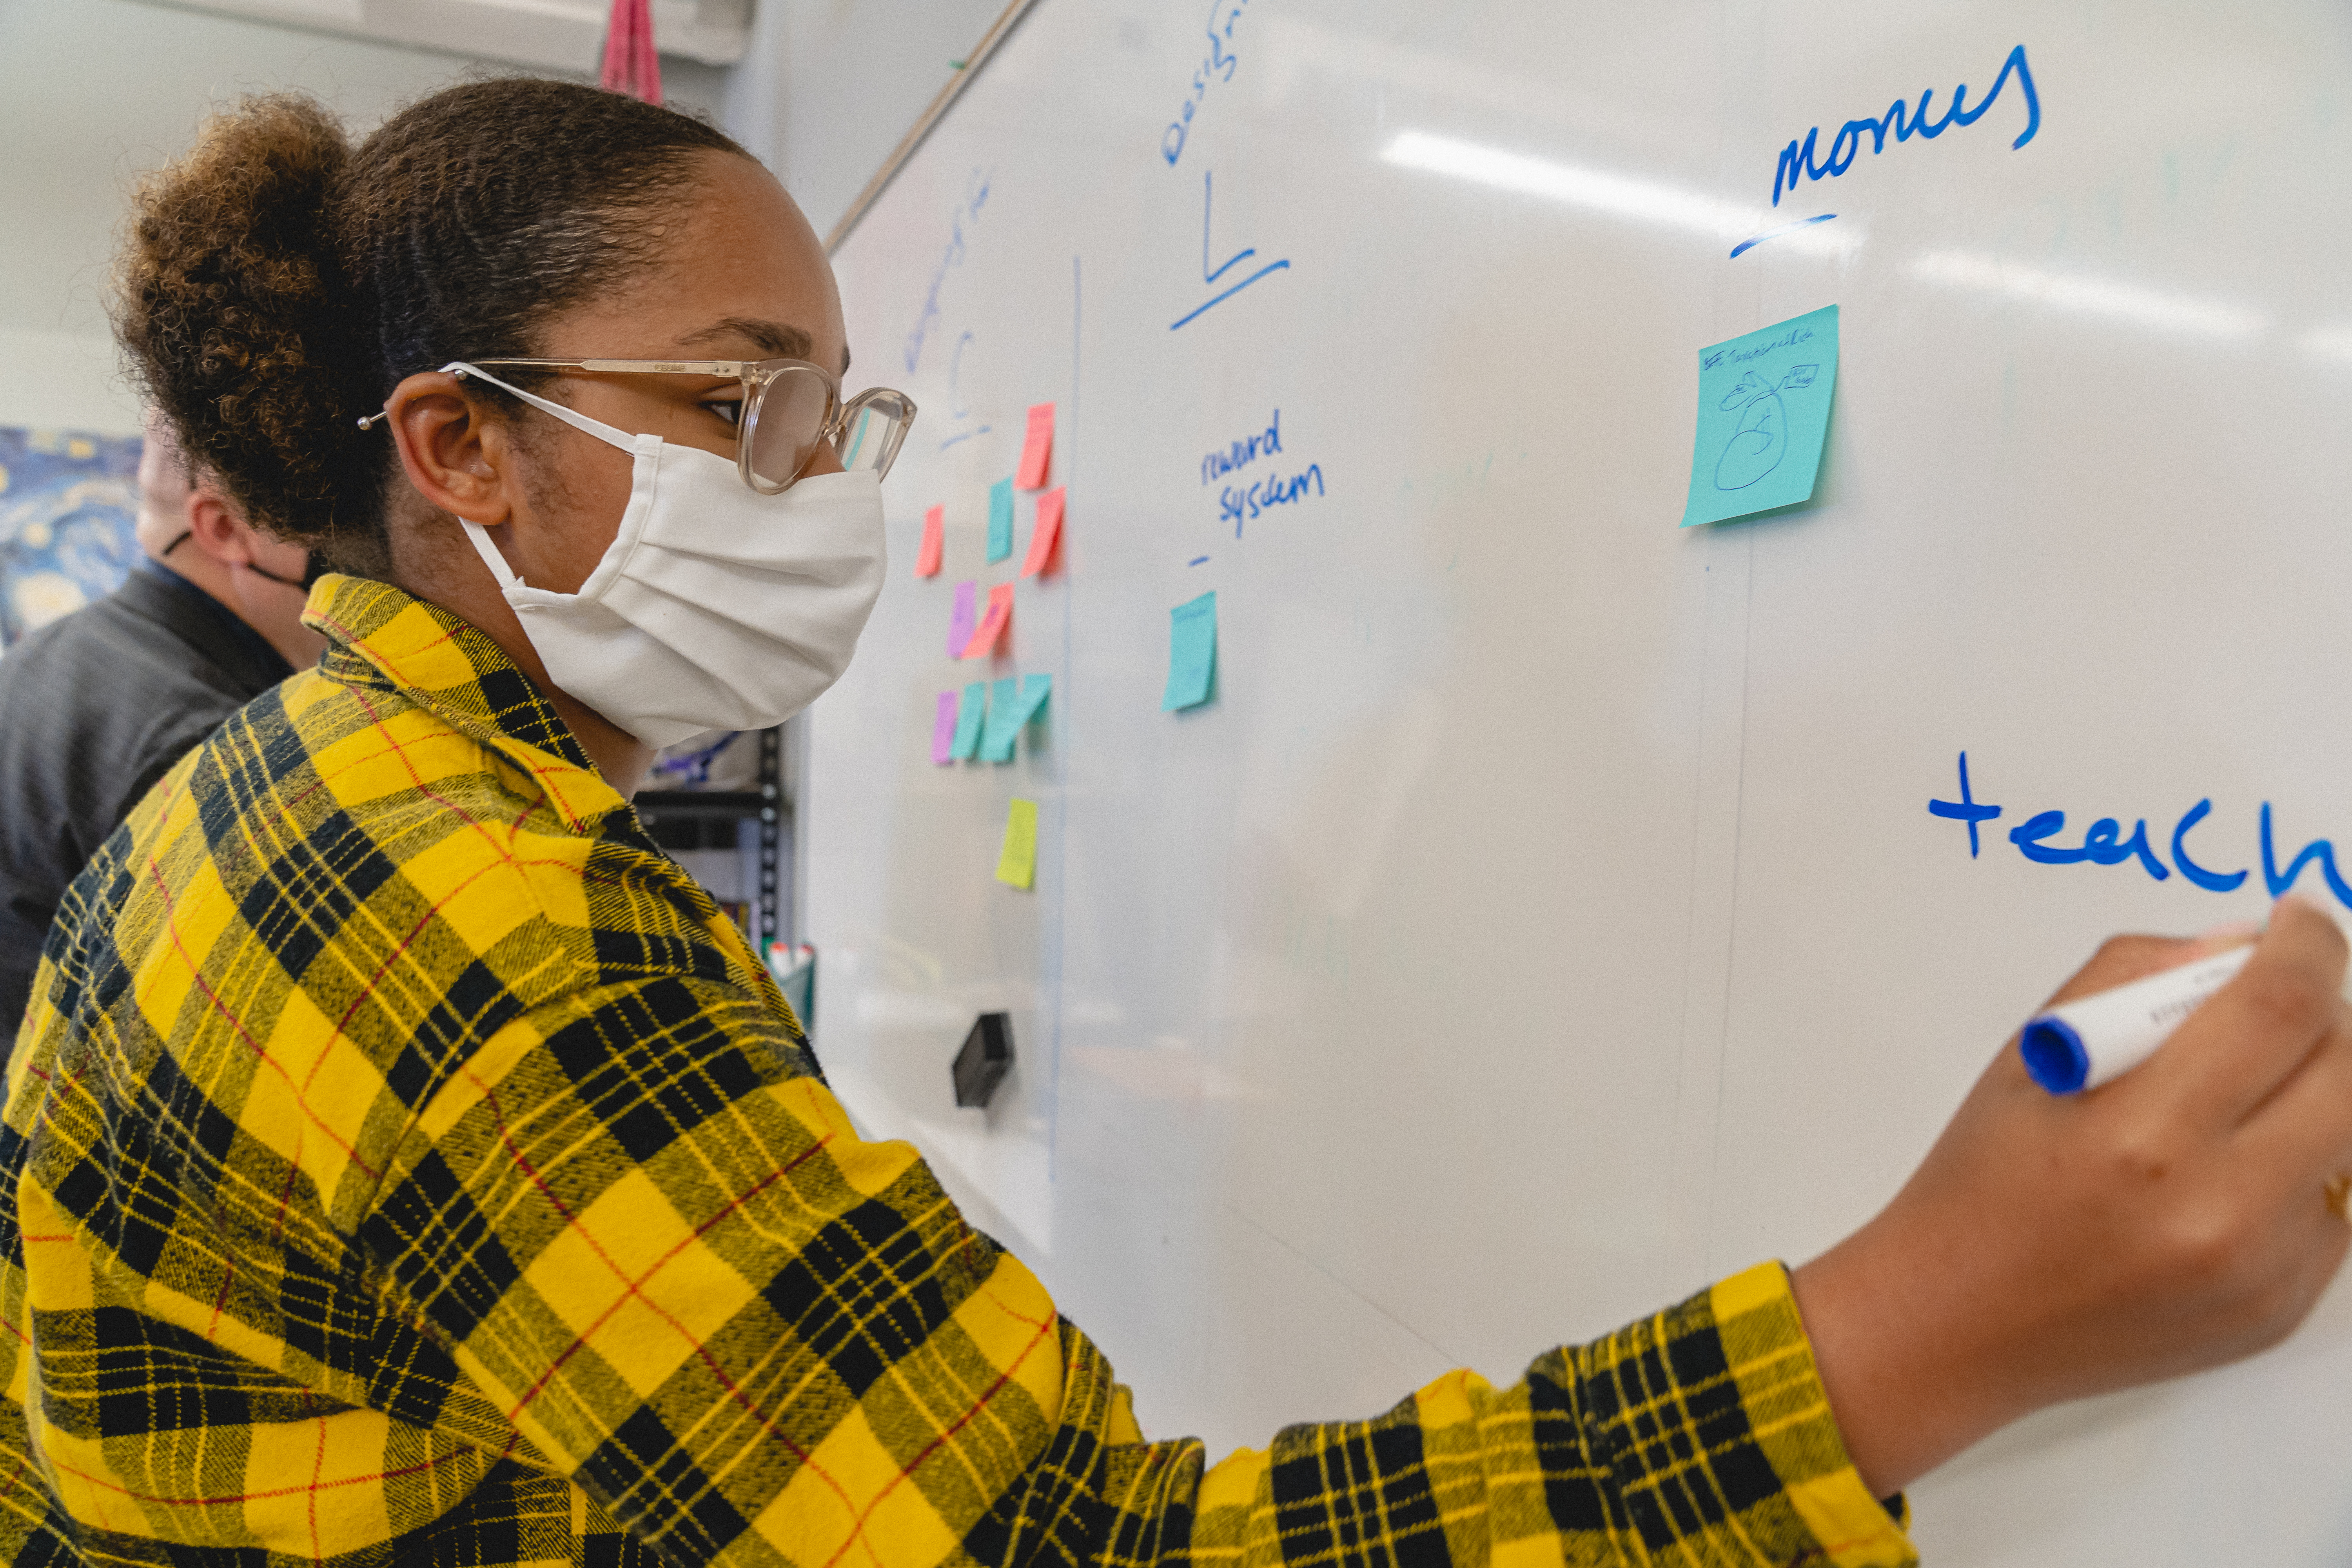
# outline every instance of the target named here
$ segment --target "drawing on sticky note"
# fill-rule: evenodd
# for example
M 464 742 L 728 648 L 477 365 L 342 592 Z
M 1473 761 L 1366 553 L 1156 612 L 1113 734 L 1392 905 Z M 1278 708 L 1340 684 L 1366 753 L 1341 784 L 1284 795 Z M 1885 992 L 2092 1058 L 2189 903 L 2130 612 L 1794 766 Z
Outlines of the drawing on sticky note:
M 1745 408 L 1745 415 L 1718 458 L 1714 482 L 1718 489 L 1738 489 L 1752 485 L 1777 468 L 1787 450 L 1787 413 L 1781 398 L 1782 392 L 1812 385 L 1820 367 L 1808 363 L 1792 368 L 1776 387 L 1750 370 L 1718 405 L 1724 412 Z
M 1007 583 L 992 585 L 985 616 L 959 657 L 966 658 L 982 657 L 996 651 L 1013 610 L 1013 584 Z
M 956 584 L 948 644 L 949 658 L 959 658 L 965 657 L 973 634 L 976 617 L 977 582 L 968 580 Z
M 1821 468 L 1838 377 L 1840 308 L 1832 305 L 1704 348 L 1699 353 L 1697 405 L 1683 527 L 1726 521 L 1811 500 Z

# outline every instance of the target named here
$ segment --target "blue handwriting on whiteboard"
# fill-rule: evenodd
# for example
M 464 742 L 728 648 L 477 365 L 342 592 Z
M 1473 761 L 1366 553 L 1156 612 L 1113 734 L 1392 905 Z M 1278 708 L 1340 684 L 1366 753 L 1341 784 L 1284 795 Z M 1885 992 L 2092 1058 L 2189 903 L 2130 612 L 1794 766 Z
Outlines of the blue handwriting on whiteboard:
M 2168 881 L 2176 870 L 2188 884 L 2215 893 L 2233 892 L 2247 881 L 2252 868 L 2220 870 L 2193 858 L 2188 839 L 2213 811 L 2210 797 L 2198 800 L 2175 819 L 2168 837 L 2160 826 L 2152 840 L 2147 818 L 2137 818 L 2126 836 L 2119 818 L 2101 816 L 2089 824 L 2077 842 L 2066 844 L 2067 815 L 2061 809 L 2040 810 L 2009 831 L 2007 837 L 2025 859 L 2038 864 L 2116 866 L 2132 862 L 2155 881 Z M 2344 904 L 2352 908 L 2352 887 L 2339 868 L 2333 842 L 2324 837 L 2309 841 L 2280 868 L 2271 803 L 2259 805 L 2256 835 L 2264 885 L 2273 899 L 2290 889 L 2307 868 L 2315 866 L 2329 890 Z M 1965 752 L 1959 754 L 1959 800 L 1930 799 L 1930 815 L 1967 825 L 1972 858 L 1979 853 L 1979 827 L 2003 816 L 2004 807 L 1979 802 L 1973 795 Z
M 1255 247 L 1245 247 L 1220 264 L 1212 266 L 1211 219 L 1213 209 L 1213 187 L 1211 172 L 1204 171 L 1204 198 L 1202 269 L 1204 283 L 1213 286 L 1234 268 L 1256 254 Z M 1275 272 L 1290 268 L 1287 258 L 1260 267 L 1171 323 L 1171 331 L 1181 328 L 1247 287 Z
M 1170 123 L 1162 136 L 1161 155 L 1170 166 L 1175 165 L 1181 158 L 1197 107 L 1202 102 L 1212 79 L 1231 82 L 1239 59 L 1231 48 L 1234 26 L 1249 4 L 1249 0 L 1212 0 L 1205 32 L 1210 49 L 1200 68 L 1193 73 L 1189 94 L 1181 105 L 1179 118 Z
M 1801 178 L 1820 180 L 1842 176 L 1857 158 L 1864 134 L 1870 136 L 1874 156 L 1883 153 L 1887 131 L 1893 131 L 1898 142 L 1907 142 L 1914 133 L 1932 141 L 1956 122 L 1964 127 L 1975 124 L 1991 107 L 2014 72 L 2025 99 L 2028 121 L 2011 146 L 2020 149 L 2036 135 L 2041 119 L 2038 97 L 2022 43 L 2011 49 L 1991 88 L 1973 109 L 1967 106 L 1967 84 L 1958 85 L 1941 121 L 1928 121 L 1933 89 L 1922 92 L 1916 111 L 1907 111 L 1906 100 L 1897 98 L 1884 117 L 1847 120 L 1833 137 L 1825 163 L 1814 162 L 1819 125 L 1809 131 L 1801 142 L 1792 140 L 1778 157 L 1771 202 L 1777 208 L 1784 190 L 1793 195 Z
M 1220 496 L 1220 521 L 1233 521 L 1237 539 L 1241 536 L 1245 520 L 1256 518 L 1264 509 L 1322 497 L 1325 486 L 1319 465 L 1310 464 L 1306 470 L 1286 477 L 1275 475 L 1244 486 L 1225 486 Z
M 1282 452 L 1279 428 L 1280 410 L 1274 409 L 1265 431 L 1236 439 L 1226 448 L 1205 454 L 1201 464 L 1202 483 L 1205 486 L 1248 465 L 1262 456 Z
M 950 239 L 940 260 L 933 270 L 920 313 L 906 342 L 904 354 L 905 368 L 909 374 L 916 373 L 929 332 L 941 315 L 939 297 L 950 271 L 961 264 L 966 256 L 964 224 L 978 217 L 989 196 L 990 176 L 986 171 L 973 170 L 968 184 L 966 196 L 951 216 Z

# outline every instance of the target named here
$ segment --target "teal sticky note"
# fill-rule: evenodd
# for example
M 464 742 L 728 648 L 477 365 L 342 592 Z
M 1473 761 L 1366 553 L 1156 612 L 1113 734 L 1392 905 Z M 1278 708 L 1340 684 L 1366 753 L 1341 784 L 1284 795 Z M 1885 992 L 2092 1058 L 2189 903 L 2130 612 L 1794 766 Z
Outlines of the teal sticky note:
M 986 558 L 991 563 L 1008 558 L 1012 552 L 1013 521 L 1013 479 L 1009 477 L 992 485 L 990 494 L 990 510 Z
M 981 739 L 987 705 L 988 682 L 973 682 L 964 688 L 960 705 L 957 728 L 950 753 L 955 761 L 967 761 L 973 757 Z
M 1171 610 L 1170 671 L 1162 704 L 1163 712 L 1185 709 L 1205 702 L 1211 694 L 1215 665 L 1216 641 L 1216 596 L 1213 590 Z
M 980 745 L 980 760 L 993 763 L 1010 763 L 1022 721 L 1017 679 L 1008 677 L 995 681 L 991 694 L 988 719 Z
M 1016 728 L 1024 728 L 1034 720 L 1049 698 L 1052 679 L 1050 674 L 1037 673 L 1024 677 L 1020 700 L 1020 720 Z
M 1715 522 L 1807 501 L 1812 497 L 1828 426 L 1838 360 L 1838 307 L 1833 305 L 1701 350 L 1696 440 L 1690 485 L 1682 527 Z

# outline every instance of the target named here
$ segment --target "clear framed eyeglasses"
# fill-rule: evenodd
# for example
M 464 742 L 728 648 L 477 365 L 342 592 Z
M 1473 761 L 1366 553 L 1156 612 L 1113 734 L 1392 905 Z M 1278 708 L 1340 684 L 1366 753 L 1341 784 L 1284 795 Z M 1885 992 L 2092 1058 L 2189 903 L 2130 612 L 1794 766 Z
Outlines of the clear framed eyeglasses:
M 913 422 L 917 405 L 905 394 L 884 388 L 870 388 L 844 402 L 838 377 L 814 363 L 784 358 L 752 361 L 706 361 L 494 358 L 469 362 L 481 366 L 635 374 L 682 374 L 736 377 L 743 391 L 736 414 L 739 471 L 745 483 L 760 494 L 779 494 L 798 481 L 824 443 L 831 442 L 845 469 L 887 475 Z

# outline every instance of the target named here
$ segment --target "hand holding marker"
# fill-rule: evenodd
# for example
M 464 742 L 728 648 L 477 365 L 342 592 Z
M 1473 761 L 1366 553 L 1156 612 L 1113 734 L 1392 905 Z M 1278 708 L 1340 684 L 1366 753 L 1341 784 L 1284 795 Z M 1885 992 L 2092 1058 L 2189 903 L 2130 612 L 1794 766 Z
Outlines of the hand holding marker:
M 2153 1055 L 2187 1018 L 2240 973 L 2252 956 L 2258 927 L 2246 926 L 2210 933 L 2207 942 L 2234 941 L 2236 945 L 2128 984 L 2048 1008 L 2026 1023 L 2020 1038 L 2020 1051 L 2032 1081 L 2054 1095 L 2096 1088 L 2137 1066 Z

